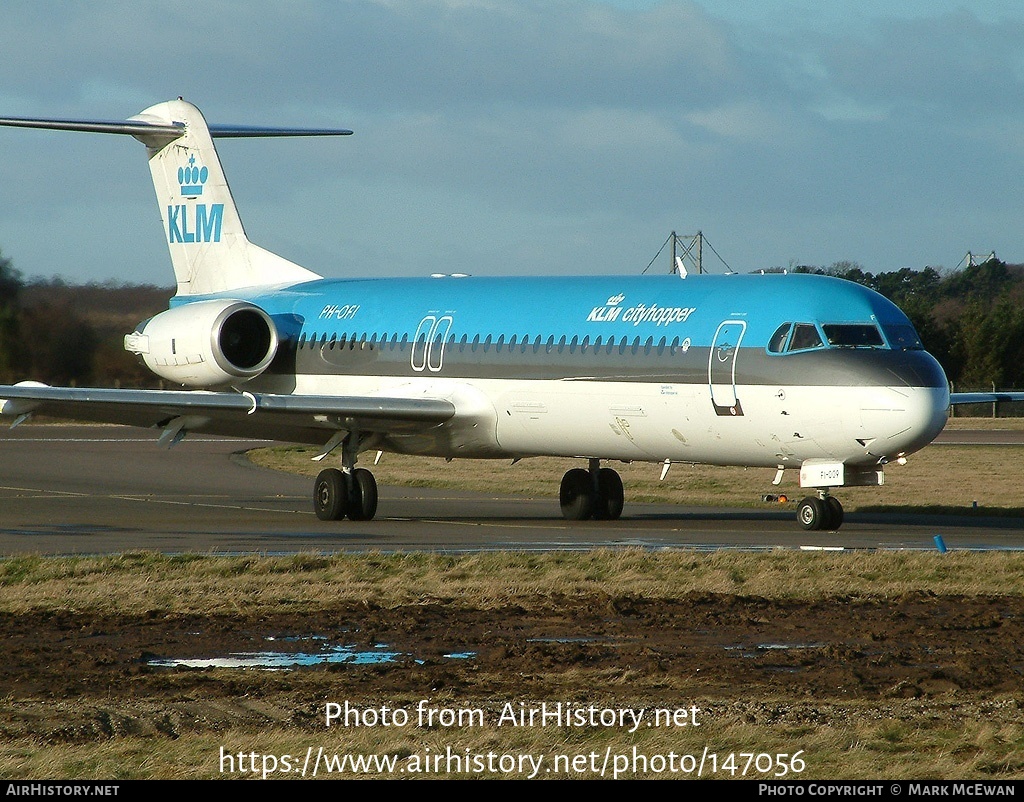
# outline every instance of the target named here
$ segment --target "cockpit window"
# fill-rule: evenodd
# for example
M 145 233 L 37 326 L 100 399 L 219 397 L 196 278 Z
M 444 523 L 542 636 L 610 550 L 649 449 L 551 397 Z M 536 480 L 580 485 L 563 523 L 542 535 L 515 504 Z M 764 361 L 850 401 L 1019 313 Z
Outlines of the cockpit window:
M 785 323 L 778 328 L 771 338 L 768 345 L 768 351 L 771 353 L 782 353 L 785 347 L 786 341 L 792 326 L 792 323 Z
M 821 324 L 788 322 L 780 325 L 771 336 L 765 349 L 771 354 L 784 354 L 821 348 L 859 348 L 905 350 L 922 350 L 923 346 L 914 328 L 908 324 L 882 324 L 880 329 L 875 323 L 839 323 Z
M 895 350 L 923 350 L 924 347 L 913 326 L 909 324 L 883 324 L 883 329 L 891 348 Z
M 822 327 L 829 345 L 833 347 L 852 348 L 884 348 L 885 344 L 877 327 L 872 324 L 824 324 Z
M 788 350 L 791 351 L 803 350 L 822 347 L 824 345 L 815 326 L 811 324 L 796 324 Z

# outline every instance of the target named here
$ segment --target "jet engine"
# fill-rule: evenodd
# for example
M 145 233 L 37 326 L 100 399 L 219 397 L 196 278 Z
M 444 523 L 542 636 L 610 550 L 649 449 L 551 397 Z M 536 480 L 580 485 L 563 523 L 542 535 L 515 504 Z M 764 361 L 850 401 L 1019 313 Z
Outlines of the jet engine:
M 274 322 L 265 311 L 251 303 L 238 300 L 211 300 L 188 303 L 165 311 L 140 324 L 132 334 L 125 335 L 124 348 L 140 356 L 149 369 L 164 379 L 189 387 L 209 388 L 245 382 L 259 375 L 270 365 L 277 351 L 279 339 Z

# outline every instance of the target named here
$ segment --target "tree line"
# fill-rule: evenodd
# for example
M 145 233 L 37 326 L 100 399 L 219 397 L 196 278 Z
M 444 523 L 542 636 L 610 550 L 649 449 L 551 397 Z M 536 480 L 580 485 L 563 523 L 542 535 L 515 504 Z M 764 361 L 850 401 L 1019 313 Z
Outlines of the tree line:
M 867 286 L 890 299 L 908 315 L 917 330 L 926 349 L 936 357 L 957 390 L 978 389 L 1014 389 L 1024 387 L 1024 265 L 1006 263 L 994 258 L 958 271 L 944 271 L 929 267 L 919 270 L 904 268 L 897 271 L 872 274 L 853 262 L 839 262 L 827 268 L 798 267 L 795 272 L 810 272 L 835 276 Z
M 173 289 L 153 286 L 111 283 L 68 284 L 59 279 L 25 281 L 9 259 L 0 254 L 0 384 L 30 379 L 57 385 L 143 387 L 158 387 L 160 382 L 133 355 L 123 351 L 123 337 L 139 323 L 166 308 Z M 992 259 L 957 271 L 903 269 L 872 274 L 853 262 L 838 262 L 828 267 L 800 266 L 793 270 L 835 276 L 870 287 L 896 303 L 911 319 L 927 349 L 939 360 L 956 389 L 1024 389 L 1024 266 Z
M 0 384 L 30 379 L 60 386 L 111 386 L 141 388 L 159 388 L 160 382 L 136 357 L 123 349 L 123 337 L 141 322 L 166 308 L 174 289 L 145 285 L 108 283 L 69 284 L 59 279 L 37 279 L 26 282 L 9 259 L 0 254 Z

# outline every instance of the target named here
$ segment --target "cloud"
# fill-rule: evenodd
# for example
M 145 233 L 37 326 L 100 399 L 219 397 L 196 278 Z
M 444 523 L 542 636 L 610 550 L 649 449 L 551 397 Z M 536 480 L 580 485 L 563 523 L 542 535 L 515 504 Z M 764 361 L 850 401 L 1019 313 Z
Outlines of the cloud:
M 917 114 L 935 120 L 943 119 L 957 125 L 968 125 L 972 117 L 984 118 L 1012 107 L 1019 112 L 1024 104 L 1021 90 L 1024 61 L 1020 48 L 1024 25 L 1021 21 L 983 22 L 966 9 L 933 17 L 876 21 L 870 36 L 855 38 L 832 36 L 818 48 L 818 58 L 826 70 L 831 90 L 865 105 L 876 107 L 887 106 L 893 115 Z

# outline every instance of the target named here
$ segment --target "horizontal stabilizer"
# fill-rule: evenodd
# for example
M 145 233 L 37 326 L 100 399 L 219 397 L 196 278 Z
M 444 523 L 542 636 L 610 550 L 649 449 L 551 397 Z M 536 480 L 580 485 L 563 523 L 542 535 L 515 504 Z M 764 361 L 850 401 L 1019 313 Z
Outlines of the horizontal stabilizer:
M 345 129 L 268 127 L 258 126 L 237 126 L 218 124 L 210 124 L 209 129 L 212 137 L 217 138 L 272 137 L 336 136 L 352 135 L 352 130 Z
M 162 135 L 177 138 L 185 132 L 186 125 L 183 121 L 169 123 L 131 119 L 125 121 L 5 117 L 0 119 L 2 126 L 143 136 Z M 322 136 L 340 136 L 351 135 L 354 131 L 347 129 L 323 128 L 304 128 L 230 125 L 226 124 L 210 124 L 208 128 L 212 138 L 291 137 Z
M 104 133 L 135 135 L 165 134 L 175 138 L 183 134 L 185 129 L 185 124 L 181 122 L 171 123 L 159 123 L 134 120 L 118 121 L 6 117 L 0 119 L 0 125 L 12 127 Z

